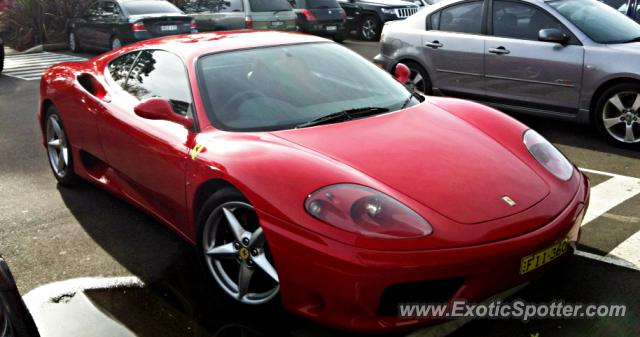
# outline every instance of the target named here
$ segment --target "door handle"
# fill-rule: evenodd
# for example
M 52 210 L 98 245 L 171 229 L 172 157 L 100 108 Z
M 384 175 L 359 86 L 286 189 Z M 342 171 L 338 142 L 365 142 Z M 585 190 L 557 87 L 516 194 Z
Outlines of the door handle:
M 431 42 L 427 42 L 426 45 L 427 46 L 432 48 L 435 49 L 442 47 L 443 47 L 443 44 L 439 43 L 440 42 L 436 40 L 436 41 Z
M 496 48 L 489 48 L 489 50 L 487 50 L 491 53 L 498 54 L 498 55 L 509 54 L 510 52 L 511 51 L 507 50 L 503 47 L 500 47 Z

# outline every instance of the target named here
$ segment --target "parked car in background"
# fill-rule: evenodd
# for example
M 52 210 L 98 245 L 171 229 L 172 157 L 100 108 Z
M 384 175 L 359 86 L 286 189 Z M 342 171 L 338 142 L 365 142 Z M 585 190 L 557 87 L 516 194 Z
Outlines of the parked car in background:
M 640 7 L 637 0 L 597 0 L 615 9 L 631 18 L 640 23 L 640 12 L 639 14 Z
M 435 4 L 402 22 L 385 26 L 381 43 L 381 53 L 375 57 L 375 63 L 391 72 L 399 62 L 406 63 L 412 71 L 410 83 L 415 89 L 426 94 L 444 95 L 476 100 L 504 110 L 594 124 L 610 142 L 638 148 L 640 144 L 640 72 L 637 65 L 640 58 L 640 25 L 614 9 L 600 2 L 587 0 L 557 0 L 549 1 L 533 0 L 511 1 L 500 0 L 468 1 L 459 0 Z M 492 9 L 491 13 L 481 10 L 487 6 Z
M 199 30 L 202 31 L 219 31 L 253 29 L 254 30 L 264 30 L 297 31 L 296 20 L 296 16 L 288 0 L 193 0 L 186 3 L 182 8 L 186 13 L 194 17 Z
M 345 40 L 347 36 L 346 19 L 346 12 L 340 6 L 337 0 L 296 0 L 291 3 L 297 16 L 298 25 L 301 32 L 311 34 L 331 37 L 335 42 L 341 42 Z
M 39 335 L 36 325 L 19 292 L 14 279 L 8 266 L 0 254 L 0 336 L 5 337 L 38 337 Z
M 378 1 L 370 0 L 338 0 L 341 7 L 346 11 L 347 17 L 347 27 L 348 31 L 356 30 L 359 38 L 368 41 L 376 41 L 380 38 L 380 34 L 384 23 L 393 20 L 404 19 L 417 12 L 420 8 L 417 4 L 406 1 L 398 0 L 382 0 Z
M 73 52 L 77 52 L 84 48 L 103 50 L 113 50 L 125 45 L 136 42 L 164 36 L 197 32 L 195 20 L 185 14 L 171 3 L 161 0 L 109 0 L 94 2 L 85 13 L 77 13 L 75 19 L 72 21 L 68 32 L 70 47 Z

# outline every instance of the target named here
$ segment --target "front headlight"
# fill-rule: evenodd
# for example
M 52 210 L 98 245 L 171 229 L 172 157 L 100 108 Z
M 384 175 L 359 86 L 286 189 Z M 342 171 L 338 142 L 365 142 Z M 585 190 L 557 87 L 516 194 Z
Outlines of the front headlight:
M 395 14 L 395 9 L 391 8 L 381 8 L 381 11 L 386 14 Z
M 411 209 L 394 199 L 373 189 L 359 185 L 351 184 L 337 184 L 320 189 L 308 196 L 304 204 L 306 211 L 314 217 L 326 223 L 341 229 L 369 237 L 383 239 L 410 239 L 428 236 L 434 231 L 428 222 Z
M 524 132 L 523 141 L 528 150 L 537 161 L 550 172 L 558 178 L 564 181 L 570 180 L 573 174 L 573 166 L 565 156 L 554 146 L 543 137 L 533 130 L 530 129 Z

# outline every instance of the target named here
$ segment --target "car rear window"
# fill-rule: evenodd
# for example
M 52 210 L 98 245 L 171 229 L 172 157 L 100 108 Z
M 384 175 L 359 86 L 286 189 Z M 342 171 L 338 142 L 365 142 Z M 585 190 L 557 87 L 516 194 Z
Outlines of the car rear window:
M 306 1 L 307 5 L 307 9 L 321 9 L 336 8 L 340 8 L 340 6 L 337 1 L 338 0 L 308 0 Z
M 292 9 L 291 5 L 285 0 L 249 0 L 250 8 L 251 12 L 265 12 L 286 11 L 291 11 Z
M 124 2 L 122 4 L 126 11 L 131 15 L 158 14 L 178 14 L 182 13 L 178 8 L 171 4 L 167 2 L 163 1 L 130 1 Z

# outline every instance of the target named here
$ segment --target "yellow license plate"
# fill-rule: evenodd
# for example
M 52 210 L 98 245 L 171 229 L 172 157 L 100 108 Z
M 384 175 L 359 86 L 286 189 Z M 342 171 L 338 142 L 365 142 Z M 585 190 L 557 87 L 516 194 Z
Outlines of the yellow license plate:
M 567 243 L 568 239 L 566 238 L 560 241 L 549 247 L 541 251 L 528 256 L 522 259 L 520 269 L 520 275 L 527 273 L 552 261 L 567 251 Z

